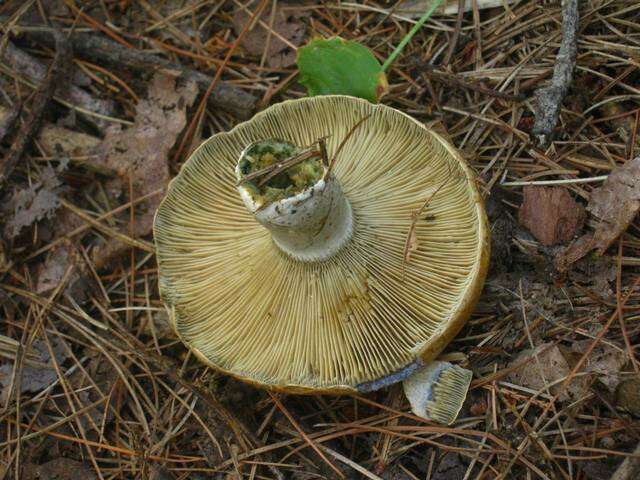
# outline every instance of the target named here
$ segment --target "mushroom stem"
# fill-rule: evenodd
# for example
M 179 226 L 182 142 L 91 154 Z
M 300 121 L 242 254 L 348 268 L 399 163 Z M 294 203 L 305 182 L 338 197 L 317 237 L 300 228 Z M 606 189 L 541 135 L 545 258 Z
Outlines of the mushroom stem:
M 308 262 L 325 260 L 338 252 L 351 238 L 353 223 L 351 207 L 338 182 L 333 175 L 323 176 L 317 182 L 299 193 L 262 206 L 250 189 L 241 184 L 237 188 L 247 208 L 262 225 L 269 230 L 275 243 L 282 251 L 296 260 Z
M 411 405 L 413 413 L 418 416 L 444 424 L 449 425 L 455 421 L 461 409 L 472 379 L 472 372 L 451 363 L 442 361 L 433 361 L 423 367 L 404 380 L 403 385 L 405 394 Z

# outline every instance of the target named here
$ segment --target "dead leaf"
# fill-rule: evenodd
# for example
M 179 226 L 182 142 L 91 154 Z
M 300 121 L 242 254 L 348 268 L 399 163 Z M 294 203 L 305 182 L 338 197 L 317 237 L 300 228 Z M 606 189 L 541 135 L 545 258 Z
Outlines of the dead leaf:
M 15 192 L 9 202 L 9 218 L 5 224 L 4 233 L 8 239 L 13 239 L 17 237 L 25 227 L 31 226 L 38 221 L 51 216 L 59 206 L 59 196 L 61 184 L 55 171 L 51 166 L 47 165 L 43 170 L 39 181 L 33 184 L 29 187 Z
M 542 245 L 552 245 L 566 242 L 572 239 L 577 231 L 582 228 L 587 215 L 582 205 L 574 200 L 566 188 L 562 187 L 525 186 L 523 190 L 523 202 L 519 211 L 519 220 Z
M 37 273 L 36 293 L 43 294 L 52 290 L 58 286 L 63 279 L 68 268 L 71 264 L 74 269 L 69 275 L 66 285 L 65 292 L 72 296 L 77 303 L 83 303 L 87 300 L 87 296 L 92 290 L 90 287 L 90 278 L 87 266 L 80 253 L 70 240 L 68 240 L 60 245 L 52 249 L 43 263 L 38 266 Z
M 523 351 L 513 360 L 512 365 L 523 363 L 523 365 L 508 375 L 507 380 L 515 384 L 547 394 L 546 386 L 550 386 L 551 395 L 559 395 L 560 401 L 580 399 L 585 390 L 584 382 L 579 377 L 570 382 L 565 390 L 560 392 L 559 388 L 564 378 L 570 374 L 571 369 L 565 357 L 558 346 L 551 343 L 546 343 L 540 345 L 533 350 L 529 349 Z
M 636 377 L 634 378 L 630 378 L 620 383 L 616 391 L 616 404 L 618 407 L 630 412 L 635 416 L 640 417 L 640 378 Z
M 86 465 L 78 461 L 67 458 L 60 457 L 40 465 L 35 465 L 31 464 L 26 466 L 23 474 L 25 480 L 94 480 L 97 478 L 95 473 Z
M 604 343 L 599 343 L 593 350 L 587 359 L 582 371 L 593 373 L 603 385 L 605 385 L 609 391 L 613 393 L 620 382 L 620 373 L 628 358 L 626 352 L 623 350 Z M 573 356 L 573 360 L 578 361 L 593 341 L 590 338 L 585 340 L 577 341 L 572 345 Z
M 35 340 L 32 345 L 32 352 L 38 356 L 37 361 L 41 364 L 37 366 L 33 366 L 28 363 L 24 363 L 22 368 L 21 393 L 30 392 L 38 392 L 46 388 L 58 379 L 57 374 L 54 368 L 46 343 L 40 340 Z M 11 380 L 14 367 L 13 363 L 0 366 L 0 401 L 5 402 L 11 388 Z M 69 356 L 61 341 L 54 337 L 50 339 L 55 357 L 58 364 L 63 363 Z
M 594 246 L 601 256 L 609 247 L 626 229 L 635 217 L 640 207 L 640 156 L 627 162 L 622 166 L 615 169 L 609 176 L 602 186 L 591 193 L 589 204 L 587 208 L 592 214 L 599 218 L 601 222 L 596 229 L 594 237 Z
M 136 110 L 135 124 L 123 131 L 118 127 L 110 128 L 98 151 L 98 158 L 94 163 L 117 173 L 118 177 L 107 184 L 107 189 L 115 198 L 129 191 L 129 181 L 133 185 L 133 197 L 139 197 L 166 187 L 170 178 L 168 155 L 179 135 L 186 125 L 186 112 L 188 107 L 192 105 L 198 92 L 196 83 L 190 80 L 182 85 L 176 85 L 176 77 L 166 72 L 158 72 L 151 81 L 146 99 L 140 101 Z M 138 238 L 151 233 L 155 211 L 162 196 L 158 195 L 139 204 L 139 212 L 136 216 L 133 235 Z M 114 241 L 93 251 L 97 264 L 105 264 L 104 259 L 119 255 L 125 246 Z
M 147 335 L 162 339 L 163 338 L 170 338 L 177 337 L 168 314 L 166 310 L 161 310 L 154 313 L 151 319 L 146 323 L 144 331 Z
M 640 156 L 628 161 L 624 165 L 617 168 L 611 173 L 600 188 L 594 190 L 591 194 L 587 210 L 600 220 L 593 234 L 589 233 L 580 238 L 556 257 L 556 267 L 560 270 L 566 270 L 568 266 L 583 257 L 594 248 L 601 256 L 625 230 L 634 219 L 640 207 Z
M 460 456 L 457 452 L 446 452 L 444 456 L 439 463 L 437 468 L 435 471 L 434 480 L 459 480 L 464 477 L 468 467 L 462 463 Z
M 303 20 L 311 15 L 309 11 L 293 9 L 289 6 L 282 6 L 278 3 L 274 12 L 273 29 L 280 37 L 284 38 L 297 47 L 302 43 L 306 35 L 307 27 Z M 296 51 L 271 32 L 266 59 L 267 65 L 273 68 L 282 68 L 292 66 L 296 61 Z M 267 45 L 268 29 L 258 23 L 242 38 L 241 45 L 249 54 L 261 57 Z M 251 16 L 243 9 L 239 7 L 232 19 L 235 32 L 238 34 L 244 29 Z M 270 25 L 272 12 L 270 8 L 262 16 L 262 20 L 266 25 Z

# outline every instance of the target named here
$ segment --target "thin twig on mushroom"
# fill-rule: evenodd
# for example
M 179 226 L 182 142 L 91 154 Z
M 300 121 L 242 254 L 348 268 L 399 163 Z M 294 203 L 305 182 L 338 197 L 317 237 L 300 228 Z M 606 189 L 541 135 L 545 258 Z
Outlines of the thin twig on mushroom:
M 345 136 L 339 145 L 331 160 L 325 173 L 324 178 L 328 178 L 334 166 L 338 156 L 341 151 L 348 140 L 353 134 L 363 123 L 366 120 L 372 115 L 368 114 L 360 119 L 357 123 L 353 125 L 353 126 Z

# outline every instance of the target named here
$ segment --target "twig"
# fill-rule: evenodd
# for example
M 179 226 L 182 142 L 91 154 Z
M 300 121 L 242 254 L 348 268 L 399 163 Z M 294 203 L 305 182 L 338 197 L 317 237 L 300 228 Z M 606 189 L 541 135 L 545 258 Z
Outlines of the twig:
M 577 0 L 563 0 L 562 5 L 562 41 L 556 59 L 551 85 L 536 91 L 537 105 L 534 127 L 532 133 L 540 146 L 545 147 L 549 144 L 551 135 L 557 124 L 562 102 L 571 84 L 576 61 L 577 45 L 577 35 L 579 19 L 578 4 Z
M 101 65 L 106 64 L 140 73 L 148 74 L 150 70 L 166 69 L 180 72 L 185 80 L 194 80 L 201 89 L 206 89 L 212 82 L 212 77 L 158 56 L 135 49 L 127 48 L 116 42 L 94 34 L 81 33 L 75 32 L 69 40 L 76 55 Z M 208 99 L 211 106 L 220 108 L 242 119 L 247 118 L 253 113 L 257 101 L 255 97 L 241 89 L 224 83 L 217 83 Z M 52 30 L 44 28 L 32 29 L 26 28 L 20 32 L 32 40 L 49 46 L 53 43 Z
M 365 120 L 372 116 L 372 114 L 368 114 L 360 119 L 349 131 L 343 139 L 339 145 L 331 160 L 327 169 L 324 176 L 325 179 L 329 178 L 329 176 L 334 166 L 338 156 L 341 151 L 348 140 L 359 127 L 363 124 Z
M 610 480 L 630 480 L 637 479 L 640 475 L 640 445 L 639 443 L 632 455 L 627 457 L 619 466 Z
M 108 236 L 115 238 L 128 245 L 151 253 L 155 253 L 155 249 L 153 245 L 146 241 L 134 239 L 124 234 L 113 228 L 111 228 L 101 223 L 72 204 L 64 199 L 60 199 L 61 205 L 90 224 L 90 225 Z
M 257 183 L 259 187 L 284 170 L 289 168 L 307 159 L 321 155 L 321 152 L 316 150 L 304 150 L 282 161 L 267 166 L 261 169 L 246 175 L 235 184 L 238 185 L 264 176 L 266 176 Z
M 534 181 L 523 181 L 503 182 L 499 183 L 500 186 L 507 187 L 527 186 L 534 185 L 539 186 L 569 184 L 573 184 L 592 183 L 606 180 L 608 177 L 608 175 L 601 175 L 603 176 L 598 176 L 586 178 L 564 179 L 556 180 Z
M 420 208 L 412 212 L 412 221 L 406 238 L 403 252 L 402 273 L 402 278 L 404 279 L 406 264 L 409 260 L 412 252 L 412 243 L 417 242 L 415 231 L 419 217 L 424 211 L 438 192 L 444 187 L 448 179 L 448 176 L 423 203 Z
M 174 162 L 179 160 L 187 145 L 191 142 L 196 131 L 199 127 L 204 116 L 206 103 L 212 95 L 219 83 L 223 72 L 230 60 L 232 55 L 250 28 L 253 24 L 255 18 L 259 18 L 267 4 L 266 0 L 262 0 L 257 9 L 245 25 L 240 33 L 228 49 L 222 64 L 218 68 L 215 75 L 209 82 L 206 90 L 191 121 L 188 126 L 174 154 Z
M 318 446 L 304 431 L 298 424 L 293 417 L 280 401 L 277 396 L 269 391 L 269 394 L 274 402 L 306 442 L 337 475 L 341 478 L 345 478 L 344 473 L 333 464 L 322 452 Z
M 55 41 L 55 48 L 56 52 L 50 68 L 48 74 L 34 93 L 34 97 L 31 107 L 31 111 L 17 135 L 9 152 L 0 165 L 0 190 L 7 180 L 40 128 L 44 115 L 56 89 L 63 80 L 66 69 L 69 64 L 72 53 L 66 38 L 59 30 L 54 29 L 53 34 Z
M 455 27 L 453 35 L 449 43 L 448 49 L 444 59 L 442 63 L 443 66 L 447 66 L 450 62 L 459 38 L 460 33 L 462 25 L 462 21 L 464 13 L 464 8 L 465 0 L 458 0 L 458 10 L 457 14 Z
M 435 70 L 432 66 L 426 65 L 423 73 L 429 78 L 452 86 L 464 88 L 479 92 L 485 95 L 511 101 L 522 101 L 526 98 L 523 94 L 515 95 L 503 92 L 475 83 L 466 81 L 453 74 Z

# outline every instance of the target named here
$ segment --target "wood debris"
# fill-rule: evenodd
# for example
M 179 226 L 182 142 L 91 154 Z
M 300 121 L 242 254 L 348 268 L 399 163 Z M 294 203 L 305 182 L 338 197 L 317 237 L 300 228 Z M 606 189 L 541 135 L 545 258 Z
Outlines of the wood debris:
M 0 188 L 1 190 L 10 175 L 39 129 L 45 112 L 51 100 L 55 90 L 63 78 L 70 62 L 71 54 L 70 48 L 66 39 L 60 31 L 54 30 L 56 53 L 48 73 L 36 90 L 31 107 L 31 111 L 20 130 L 17 134 L 11 148 L 7 154 L 0 162 Z
M 535 122 L 532 133 L 539 145 L 545 147 L 549 145 L 552 134 L 557 124 L 562 102 L 568 91 L 573 78 L 573 71 L 575 67 L 577 51 L 577 38 L 579 22 L 578 0 L 562 0 L 562 39 L 556 59 L 551 85 L 540 89 L 536 91 L 537 108 Z

